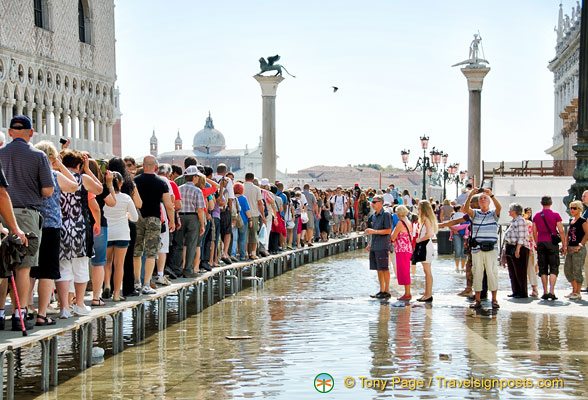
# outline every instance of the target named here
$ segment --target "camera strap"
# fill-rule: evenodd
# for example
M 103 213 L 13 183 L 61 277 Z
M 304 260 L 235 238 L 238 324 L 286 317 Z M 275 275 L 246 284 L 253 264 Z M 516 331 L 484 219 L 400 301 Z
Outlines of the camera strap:
M 541 215 L 541 216 L 547 229 L 549 233 L 549 234 L 553 236 L 553 234 L 546 221 L 546 219 L 542 210 Z

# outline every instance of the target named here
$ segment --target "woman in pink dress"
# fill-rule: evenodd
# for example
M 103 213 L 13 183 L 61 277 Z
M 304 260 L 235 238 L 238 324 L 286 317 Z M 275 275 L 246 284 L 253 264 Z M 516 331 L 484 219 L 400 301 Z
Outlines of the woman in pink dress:
M 404 286 L 405 290 L 405 294 L 397 299 L 399 300 L 406 301 L 410 301 L 412 297 L 410 291 L 411 280 L 410 271 L 411 265 L 410 260 L 413 252 L 412 241 L 412 225 L 407 218 L 409 211 L 405 206 L 401 205 L 396 208 L 396 215 L 400 219 L 392 233 L 391 238 L 394 243 L 397 268 L 397 276 L 398 284 Z

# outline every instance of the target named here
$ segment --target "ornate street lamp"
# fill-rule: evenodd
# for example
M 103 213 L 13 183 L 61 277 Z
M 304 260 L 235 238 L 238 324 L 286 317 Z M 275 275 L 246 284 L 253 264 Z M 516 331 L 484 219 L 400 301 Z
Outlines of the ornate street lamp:
M 427 156 L 427 152 L 429 140 L 429 136 L 424 135 L 420 137 L 421 143 L 421 147 L 423 151 L 423 156 L 418 159 L 415 168 L 409 168 L 408 166 L 410 150 L 401 150 L 402 162 L 404 163 L 406 171 L 422 171 L 422 199 L 426 201 L 426 180 L 427 174 L 430 178 L 436 169 L 432 162 L 433 156 L 437 157 L 437 153 L 439 153 L 439 159 L 442 153 L 434 149 L 430 152 L 431 158 Z

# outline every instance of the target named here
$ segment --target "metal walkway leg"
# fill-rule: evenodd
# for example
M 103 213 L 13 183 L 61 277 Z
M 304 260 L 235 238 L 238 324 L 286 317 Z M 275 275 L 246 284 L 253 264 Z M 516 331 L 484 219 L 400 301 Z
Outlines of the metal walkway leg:
M 58 386 L 58 339 L 56 335 L 50 339 L 50 346 L 49 344 L 50 350 L 50 386 L 54 387 Z

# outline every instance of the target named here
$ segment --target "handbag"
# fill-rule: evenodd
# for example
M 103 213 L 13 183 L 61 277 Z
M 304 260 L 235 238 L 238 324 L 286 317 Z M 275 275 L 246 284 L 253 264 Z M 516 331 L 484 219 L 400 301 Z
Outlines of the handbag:
M 330 210 L 324 210 L 324 216 L 325 220 L 329 221 L 332 220 L 332 214 Z
M 505 246 L 505 255 L 511 257 L 515 257 L 516 251 L 516 245 L 510 244 L 507 243 Z
M 546 221 L 543 211 L 541 212 L 541 216 L 548 231 L 550 233 L 551 239 L 552 244 L 557 245 L 561 242 L 561 239 L 559 235 L 557 234 L 553 234 Z
M 425 261 L 427 256 L 427 252 L 426 247 L 430 239 L 427 239 L 427 240 L 416 243 L 414 250 L 411 257 L 411 263 L 414 264 Z

